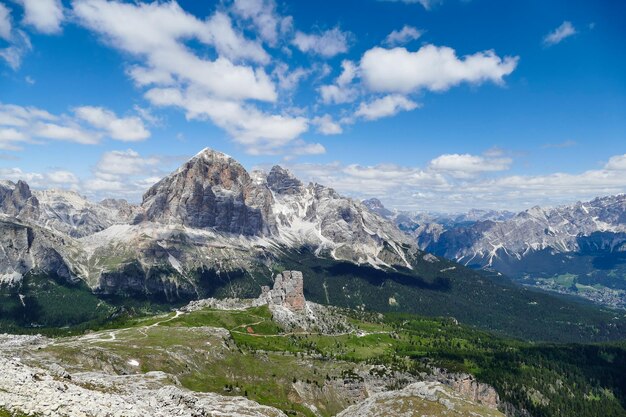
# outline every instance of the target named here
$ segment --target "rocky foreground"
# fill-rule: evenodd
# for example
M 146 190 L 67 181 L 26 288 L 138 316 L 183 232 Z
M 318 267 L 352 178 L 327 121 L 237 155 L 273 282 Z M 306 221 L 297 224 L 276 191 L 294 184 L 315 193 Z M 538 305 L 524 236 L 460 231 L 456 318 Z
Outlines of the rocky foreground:
M 306 301 L 303 292 L 303 277 L 300 271 L 284 271 L 276 276 L 273 288 L 264 288 L 261 297 L 253 300 L 221 300 L 211 299 L 194 302 L 176 313 L 142 327 L 99 332 L 71 338 L 51 339 L 39 336 L 0 335 L 0 411 L 38 416 L 80 417 L 259 416 L 287 416 L 283 411 L 245 398 L 248 392 L 231 391 L 219 393 L 190 391 L 182 386 L 178 375 L 156 370 L 142 371 L 145 361 L 164 358 L 171 363 L 183 360 L 191 365 L 237 354 L 228 330 L 220 327 L 169 327 L 161 325 L 185 315 L 205 311 L 238 311 L 267 305 L 275 323 L 279 324 L 287 334 L 343 334 L 357 332 L 337 311 Z M 444 370 L 436 370 L 423 381 L 411 374 L 390 372 L 383 366 L 361 365 L 339 379 L 327 379 L 323 387 L 295 378 L 285 389 L 292 390 L 300 399 L 296 401 L 318 416 L 330 415 L 314 405 L 321 397 L 338 398 L 342 417 L 381 416 L 445 416 L 500 417 L 498 396 L 492 387 L 476 382 L 470 375 L 447 374 Z M 303 357 L 299 363 L 308 367 L 314 362 Z M 291 371 L 296 378 L 300 373 L 295 365 Z M 399 390 L 389 390 L 390 386 L 405 387 Z M 210 379 L 214 375 L 206 374 L 205 378 Z

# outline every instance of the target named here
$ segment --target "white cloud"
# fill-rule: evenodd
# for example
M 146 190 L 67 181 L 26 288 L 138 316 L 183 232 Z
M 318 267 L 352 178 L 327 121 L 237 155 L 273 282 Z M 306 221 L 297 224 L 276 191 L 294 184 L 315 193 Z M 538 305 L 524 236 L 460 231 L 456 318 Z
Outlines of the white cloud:
M 87 122 L 94 127 L 106 131 L 111 138 L 123 141 L 139 141 L 147 139 L 151 134 L 145 127 L 142 120 L 138 117 L 132 116 L 133 117 L 118 118 L 114 112 L 105 109 L 101 107 L 84 106 L 75 108 L 74 111 L 77 117 Z
M 298 67 L 292 71 L 279 64 L 272 75 L 278 80 L 278 89 L 263 67 L 253 65 L 268 63 L 269 57 L 259 42 L 246 39 L 225 14 L 219 11 L 203 21 L 186 12 L 176 3 L 125 3 L 101 0 L 74 0 L 74 12 L 82 24 L 98 33 L 111 45 L 130 54 L 140 62 L 129 68 L 128 74 L 139 86 L 151 88 L 144 95 L 153 105 L 178 107 L 184 110 L 188 119 L 209 120 L 226 131 L 250 153 L 276 153 L 282 148 L 286 149 L 307 130 L 309 121 L 305 117 L 290 115 L 288 111 L 275 110 L 275 115 L 259 107 L 258 101 L 276 103 L 279 91 L 292 91 L 309 72 Z M 237 16 L 250 21 L 260 32 L 259 36 L 268 43 L 287 29 L 287 23 L 275 13 L 275 4 L 270 1 L 235 1 L 228 10 Z M 192 39 L 216 49 L 217 57 L 210 59 L 200 55 L 185 43 Z
M 605 169 L 609 170 L 626 171 L 626 154 L 622 155 L 617 155 L 610 158 L 605 166 Z
M 364 166 L 356 164 L 344 165 L 338 162 L 327 164 L 316 164 L 306 163 L 289 165 L 290 170 L 296 174 L 301 180 L 315 182 L 329 186 L 344 194 L 360 198 L 365 197 L 384 197 L 391 195 L 410 196 L 414 189 L 424 187 L 437 190 L 448 190 L 450 186 L 447 180 L 439 173 L 425 170 L 415 167 L 404 167 L 393 164 L 382 164 L 371 166 Z
M 234 0 L 232 7 L 233 12 L 244 19 L 250 20 L 258 32 L 259 37 L 272 46 L 275 46 L 281 33 L 285 33 L 291 30 L 292 20 L 291 16 L 283 17 L 279 16 L 276 12 L 276 6 L 274 1 L 270 0 Z
M 68 171 L 63 170 L 53 171 L 46 174 L 50 182 L 57 184 L 70 185 L 79 183 L 78 177 L 73 173 Z
M 159 166 L 161 162 L 160 158 L 154 157 L 143 158 L 135 150 L 129 149 L 124 151 L 115 151 L 105 152 L 102 156 L 96 167 L 97 174 L 101 174 L 117 176 L 122 176 L 144 174 L 152 169 Z
M 151 186 L 163 177 L 172 163 L 179 163 L 178 158 L 159 156 L 151 156 L 145 157 L 131 149 L 104 152 L 93 170 L 93 176 L 81 182 L 81 188 L 84 193 L 92 197 L 100 199 L 108 197 L 115 198 L 126 198 L 132 201 L 139 201 L 143 193 Z
M 260 63 L 269 63 L 270 57 L 260 44 L 248 40 L 234 29 L 232 21 L 228 15 L 217 11 L 208 21 L 206 25 L 207 29 L 206 42 L 213 42 L 218 52 L 225 57 L 235 60 L 248 59 Z
M 342 104 L 352 102 L 355 100 L 358 95 L 358 93 L 356 89 L 349 87 L 345 87 L 333 84 L 329 85 L 324 85 L 319 88 L 319 92 L 323 103 L 328 104 Z
M 312 121 L 313 124 L 317 126 L 317 131 L 324 135 L 331 135 L 342 134 L 343 130 L 340 124 L 334 121 L 329 114 L 322 115 L 324 116 L 315 117 Z
M 199 94 L 195 91 L 182 91 L 172 88 L 156 88 L 146 92 L 146 98 L 153 104 L 159 106 L 177 106 L 186 110 L 186 114 L 189 119 L 209 119 L 218 126 L 229 132 L 237 142 L 245 146 L 247 151 L 252 154 L 273 153 L 279 148 L 286 146 L 304 132 L 308 130 L 308 122 L 307 118 L 278 114 L 267 114 L 252 106 L 248 106 L 237 102 L 215 99 Z
M 512 162 L 512 158 L 494 157 L 486 157 L 468 154 L 445 154 L 436 158 L 431 161 L 429 167 L 436 171 L 446 171 L 455 176 L 464 177 L 478 173 L 508 170 Z
M 12 24 L 10 11 L 4 4 L 0 3 L 0 39 L 4 39 L 6 41 L 11 41 Z
M 0 48 L 0 58 L 6 61 L 7 64 L 14 70 L 18 70 L 21 65 L 24 55 L 32 49 L 32 45 L 27 34 L 21 30 L 13 28 L 13 32 L 9 34 L 9 38 L 5 39 L 10 43 L 6 48 Z
M 543 41 L 545 45 L 550 46 L 554 45 L 559 43 L 568 37 L 572 36 L 577 33 L 577 32 L 572 23 L 568 21 L 564 21 L 561 25 L 551 32 L 544 37 Z
M 54 123 L 37 122 L 30 131 L 33 136 L 38 138 L 49 139 L 73 142 L 83 144 L 94 145 L 100 142 L 101 136 L 100 134 L 95 132 L 86 130 L 79 126 L 78 126 L 71 122 L 65 125 Z
M 394 46 L 401 45 L 406 43 L 417 39 L 421 37 L 424 31 L 419 30 L 414 27 L 406 25 L 400 30 L 394 30 L 385 38 L 384 43 L 389 46 Z
M 19 142 L 29 142 L 29 138 L 23 133 L 14 128 L 0 127 L 0 149 L 7 150 L 20 150 Z
M 61 0 L 15 0 L 24 7 L 24 23 L 33 27 L 38 31 L 42 33 L 49 34 L 59 33 L 61 30 L 61 24 L 63 20 L 63 8 Z
M 352 61 L 344 60 L 341 65 L 342 67 L 342 72 L 336 79 L 334 84 L 326 85 L 322 85 L 319 89 L 320 95 L 323 103 L 328 104 L 340 104 L 352 102 L 358 97 L 358 91 L 352 84 L 358 73 L 358 68 Z
M 326 151 L 325 147 L 319 143 L 304 143 L 297 145 L 292 148 L 291 153 L 295 155 L 317 155 L 324 154 Z
M 311 74 L 311 71 L 300 67 L 290 70 L 288 64 L 281 62 L 276 64 L 275 68 L 271 74 L 278 80 L 278 85 L 279 89 L 287 91 L 292 92 L 296 89 L 300 82 Z
M 478 84 L 489 81 L 499 84 L 503 84 L 503 77 L 513 72 L 517 65 L 518 57 L 510 57 L 500 58 L 492 50 L 475 53 L 459 59 L 453 49 L 448 47 L 439 47 L 432 45 L 425 45 L 415 52 L 411 52 L 404 48 L 387 49 L 376 47 L 369 50 L 362 57 L 360 66 L 361 76 L 369 88 L 378 92 L 387 92 L 408 93 L 424 89 L 435 91 L 444 91 L 463 82 Z
M 21 150 L 20 143 L 37 143 L 47 139 L 65 141 L 91 145 L 99 143 L 105 137 L 125 141 L 146 139 L 150 133 L 144 126 L 142 120 L 136 117 L 117 118 L 113 112 L 101 107 L 86 106 L 75 109 L 75 117 L 66 114 L 55 115 L 41 109 L 0 103 L 0 148 L 12 150 Z
M 546 206 L 567 203 L 578 200 L 588 200 L 598 196 L 626 192 L 626 155 L 617 155 L 610 158 L 604 168 L 576 173 L 553 173 L 542 175 L 509 175 L 493 178 L 496 170 L 507 169 L 509 161 L 486 161 L 492 171 L 485 171 L 476 166 L 476 158 L 491 159 L 485 156 L 469 158 L 451 158 L 447 155 L 441 155 L 429 163 L 425 169 L 387 164 L 381 164 L 373 166 L 347 165 L 336 162 L 329 164 L 293 164 L 288 167 L 303 180 L 330 185 L 341 193 L 357 198 L 379 197 L 391 208 L 407 210 L 440 211 L 448 212 L 465 211 L 469 208 L 482 208 L 520 210 L 536 205 Z M 468 169 L 476 175 L 456 175 L 457 171 L 449 171 L 448 168 L 457 170 Z M 433 165 L 447 168 L 442 170 L 433 169 Z
M 307 34 L 297 31 L 292 42 L 301 52 L 316 54 L 326 58 L 329 58 L 348 51 L 350 32 L 343 32 L 338 28 L 334 28 L 320 33 L 321 34 Z
M 9 46 L 0 49 L 0 59 L 4 60 L 13 70 L 18 70 L 21 65 L 23 58 L 32 48 L 29 36 L 22 30 L 16 28 L 13 24 L 11 14 L 11 10 L 4 4 L 0 2 L 0 39 L 7 42 Z
M 71 172 L 63 170 L 55 170 L 42 173 L 30 172 L 26 172 L 19 168 L 0 168 L 0 177 L 4 179 L 10 180 L 15 182 L 21 180 L 27 182 L 31 188 L 47 189 L 60 186 L 69 187 L 74 187 L 79 183 L 79 179 Z
M 363 118 L 367 120 L 375 120 L 380 118 L 392 116 L 402 111 L 409 111 L 419 107 L 419 104 L 401 95 L 396 94 L 392 94 L 374 100 L 368 103 L 364 102 L 360 104 L 359 108 L 355 111 L 355 116 Z
M 145 75 L 158 73 L 161 78 L 168 77 L 193 86 L 217 97 L 238 100 L 253 99 L 267 101 L 276 101 L 276 92 L 274 86 L 263 69 L 254 69 L 250 66 L 234 64 L 231 59 L 247 59 L 267 61 L 268 57 L 259 46 L 235 33 L 227 17 L 219 12 L 207 21 L 203 21 L 186 12 L 176 3 L 147 3 L 132 4 L 101 0 L 74 0 L 74 13 L 82 24 L 101 35 L 113 46 L 146 61 L 142 69 L 130 73 L 143 75 L 138 82 L 145 83 Z M 214 46 L 220 55 L 216 60 L 206 59 L 197 55 L 182 42 L 194 38 L 205 44 Z

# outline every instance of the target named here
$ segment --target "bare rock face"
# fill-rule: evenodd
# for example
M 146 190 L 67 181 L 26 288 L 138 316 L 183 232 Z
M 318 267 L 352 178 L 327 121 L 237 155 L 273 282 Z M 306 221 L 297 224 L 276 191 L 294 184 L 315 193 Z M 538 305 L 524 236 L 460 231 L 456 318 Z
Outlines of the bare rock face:
M 27 183 L 21 180 L 16 183 L 6 181 L 0 184 L 0 211 L 12 217 L 29 218 L 37 218 L 39 214 L 39 203 L 36 197 L 32 195 L 31 191 Z
M 281 194 L 289 194 L 291 195 L 301 193 L 304 184 L 288 171 L 277 165 L 271 168 L 271 170 L 267 177 L 267 184 L 272 191 Z
M 152 187 L 145 193 L 142 204 L 144 215 L 138 219 L 170 224 L 180 224 L 196 228 L 211 228 L 222 232 L 247 235 L 270 235 L 274 229 L 270 214 L 273 202 L 271 192 L 264 186 L 257 185 L 243 167 L 233 159 L 226 155 L 206 148 L 172 174 L 166 177 Z
M 276 275 L 274 285 L 272 290 L 268 292 L 269 300 L 270 305 L 280 305 L 285 307 L 292 311 L 296 312 L 303 311 L 306 306 L 306 302 L 303 291 L 303 274 L 299 271 L 284 271 Z
M 487 384 L 482 383 L 476 380 L 472 375 L 465 373 L 451 373 L 443 369 L 434 369 L 433 376 L 435 380 L 449 386 L 455 391 L 477 403 L 485 405 L 492 408 L 497 408 L 500 404 L 500 400 L 499 396 L 493 387 Z
M 342 411 L 337 417 L 367 417 L 390 416 L 439 416 L 452 415 L 462 417 L 504 417 L 503 413 L 491 407 L 475 403 L 464 395 L 454 391 L 440 383 L 432 381 L 423 381 L 409 385 L 401 390 L 378 393 L 371 396 L 365 400 Z
M 67 262 L 58 250 L 64 247 L 64 242 L 62 238 L 49 231 L 35 227 L 27 226 L 16 221 L 0 220 L 0 261 L 0 284 L 18 285 L 25 274 L 32 270 L 54 274 L 69 281 L 74 279 Z

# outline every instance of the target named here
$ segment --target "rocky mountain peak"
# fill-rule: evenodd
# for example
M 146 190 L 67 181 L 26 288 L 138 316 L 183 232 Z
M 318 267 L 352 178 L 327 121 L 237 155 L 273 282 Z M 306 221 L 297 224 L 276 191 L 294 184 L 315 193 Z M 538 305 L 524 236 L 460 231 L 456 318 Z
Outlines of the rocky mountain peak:
M 296 194 L 300 193 L 303 187 L 303 183 L 287 170 L 277 165 L 274 165 L 267 177 L 267 184 L 272 191 L 281 194 Z
M 211 228 L 223 232 L 248 235 L 260 235 L 271 234 L 273 228 L 271 216 L 272 196 L 267 188 L 256 183 L 242 165 L 225 154 L 206 148 L 192 158 L 177 170 L 154 185 L 144 195 L 142 205 L 144 212 L 139 219 L 165 223 L 182 224 L 186 226 L 198 228 Z
M 368 209 L 386 218 L 393 216 L 393 212 L 387 209 L 379 199 L 375 198 L 370 198 L 362 202 Z
M 39 203 L 36 197 L 32 193 L 27 183 L 21 180 L 20 180 L 15 183 L 7 181 L 0 185 L 0 211 L 11 216 L 18 217 L 36 218 L 38 216 L 39 208 Z
M 196 154 L 191 160 L 202 160 L 213 163 L 220 161 L 231 163 L 238 163 L 232 157 L 226 154 L 207 147 Z

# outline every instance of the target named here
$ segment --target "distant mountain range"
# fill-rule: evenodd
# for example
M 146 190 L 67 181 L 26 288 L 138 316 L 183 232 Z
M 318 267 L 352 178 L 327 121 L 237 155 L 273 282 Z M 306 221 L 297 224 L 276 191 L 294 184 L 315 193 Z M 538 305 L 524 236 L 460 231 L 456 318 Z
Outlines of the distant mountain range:
M 464 215 L 444 216 L 390 212 L 377 200 L 368 200 L 363 203 L 393 221 L 415 241 L 420 249 L 458 262 L 469 267 L 495 270 L 532 285 L 565 293 L 577 294 L 601 303 L 614 306 L 626 306 L 626 195 L 616 195 L 554 208 L 534 207 L 516 214 L 506 212 L 473 210 Z
M 502 222 L 484 219 L 505 219 L 511 214 L 475 212 L 436 223 L 425 223 L 419 218 L 384 211 L 384 207 L 343 197 L 332 189 L 316 183 L 304 184 L 279 165 L 267 172 L 248 172 L 237 161 L 221 153 L 206 148 L 146 191 L 141 204 L 133 205 L 121 200 L 90 201 L 74 192 L 57 190 L 33 191 L 24 181 L 0 183 L 0 314 L 0 326 L 67 326 L 95 320 L 107 320 L 139 302 L 169 305 L 206 297 L 258 297 L 263 286 L 272 285 L 275 274 L 285 269 L 304 272 L 304 291 L 308 299 L 320 303 L 359 309 L 416 313 L 437 316 L 449 316 L 486 329 L 529 339 L 574 341 L 605 340 L 626 336 L 626 316 L 523 288 L 495 272 L 480 272 L 426 252 L 431 251 L 453 259 L 459 251 L 461 263 L 468 258 L 462 245 L 439 251 L 461 225 L 477 235 L 490 224 L 501 225 L 520 218 L 521 214 Z M 482 250 L 468 266 L 482 261 L 494 267 L 504 252 Z

